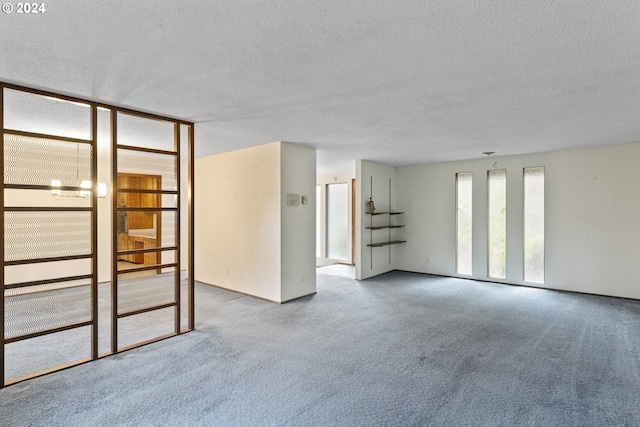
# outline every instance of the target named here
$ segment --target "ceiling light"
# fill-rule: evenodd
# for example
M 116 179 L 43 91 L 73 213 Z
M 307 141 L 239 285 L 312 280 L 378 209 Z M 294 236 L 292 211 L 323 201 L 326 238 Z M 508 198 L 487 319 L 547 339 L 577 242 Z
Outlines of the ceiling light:
M 106 183 L 98 183 L 98 197 L 103 198 L 105 198 L 107 193 L 107 190 Z
M 89 189 L 91 188 L 91 181 L 87 180 L 83 180 L 81 183 L 80 187 L 82 188 Z M 91 192 L 82 190 L 83 191 L 79 191 L 79 196 L 82 197 L 89 197 L 91 194 Z
M 55 187 L 59 187 L 58 188 L 61 186 L 61 180 L 56 179 L 52 179 L 54 180 L 51 180 L 52 194 L 54 196 L 61 196 L 61 190 L 59 189 L 55 189 Z

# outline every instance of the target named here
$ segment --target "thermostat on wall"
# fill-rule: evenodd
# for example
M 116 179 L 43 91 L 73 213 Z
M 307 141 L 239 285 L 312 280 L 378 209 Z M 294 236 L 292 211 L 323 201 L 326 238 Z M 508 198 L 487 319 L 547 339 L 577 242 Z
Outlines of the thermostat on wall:
M 298 206 L 300 201 L 300 196 L 299 194 L 295 194 L 287 193 L 287 205 L 290 206 Z

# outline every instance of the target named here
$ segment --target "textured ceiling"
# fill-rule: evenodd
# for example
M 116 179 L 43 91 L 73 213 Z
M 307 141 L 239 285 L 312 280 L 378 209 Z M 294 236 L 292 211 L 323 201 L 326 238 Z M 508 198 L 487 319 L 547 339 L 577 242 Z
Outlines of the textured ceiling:
M 478 158 L 483 150 L 507 155 L 640 141 L 640 1 L 565 0 L 421 1 L 356 0 L 290 1 L 227 0 L 205 1 L 59 1 L 45 2 L 47 12 L 37 15 L 1 14 L 0 19 L 0 80 L 195 121 L 198 156 L 281 140 L 317 147 L 319 173 L 353 169 L 353 160 L 360 158 L 400 165 Z

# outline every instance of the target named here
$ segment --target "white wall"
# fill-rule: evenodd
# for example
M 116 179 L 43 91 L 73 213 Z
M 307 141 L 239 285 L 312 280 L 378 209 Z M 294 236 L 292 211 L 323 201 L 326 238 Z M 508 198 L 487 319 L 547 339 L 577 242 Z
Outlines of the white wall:
M 507 278 L 504 283 L 523 284 L 523 167 L 545 166 L 545 281 L 544 285 L 526 284 L 533 286 L 640 299 L 640 273 L 637 268 L 640 263 L 640 198 L 638 194 L 640 175 L 637 171 L 640 158 L 640 143 L 614 146 L 522 156 L 503 157 L 398 168 L 398 204 L 405 212 L 407 243 L 398 247 L 398 269 L 451 276 L 455 276 L 455 173 L 460 172 L 473 172 L 473 273 L 471 278 L 496 281 L 487 277 L 487 171 L 494 168 L 507 170 Z
M 281 150 L 281 257 L 281 296 L 279 301 L 286 301 L 306 295 L 314 293 L 316 289 L 315 258 L 315 217 L 316 207 L 315 188 L 316 154 L 315 149 L 288 143 L 281 143 Z M 306 197 L 307 203 L 295 206 L 288 206 L 286 194 L 298 194 Z
M 360 280 L 391 271 L 397 268 L 397 247 L 402 245 L 391 245 L 373 248 L 367 246 L 373 238 L 375 242 L 389 240 L 388 229 L 370 231 L 364 228 L 371 225 L 380 225 L 390 220 L 387 215 L 373 216 L 367 214 L 366 204 L 372 197 L 377 212 L 400 210 L 396 201 L 396 168 L 391 166 L 364 160 L 357 160 L 356 167 L 356 278 Z M 402 230 L 392 230 L 392 236 L 398 237 L 402 236 Z M 399 215 L 400 218 L 391 219 L 400 223 L 404 221 L 403 215 Z
M 195 249 L 195 280 L 277 302 L 315 292 L 314 252 L 315 244 L 315 204 L 313 200 L 315 179 L 315 151 L 279 142 L 268 144 L 202 158 L 196 160 L 195 206 L 196 226 Z M 286 206 L 286 191 L 308 196 L 308 205 L 295 207 Z

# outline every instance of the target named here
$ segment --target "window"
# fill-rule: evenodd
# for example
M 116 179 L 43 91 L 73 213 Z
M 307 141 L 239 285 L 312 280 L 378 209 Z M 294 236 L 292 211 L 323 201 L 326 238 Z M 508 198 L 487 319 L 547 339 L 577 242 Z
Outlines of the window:
M 506 279 L 506 170 L 492 170 L 488 172 L 488 272 L 488 276 L 492 278 Z
M 456 270 L 458 274 L 472 275 L 472 173 L 456 173 L 456 234 Z
M 524 280 L 528 282 L 540 283 L 544 283 L 544 174 L 544 167 L 531 167 L 524 169 Z
M 349 220 L 348 205 L 349 187 L 347 183 L 327 184 L 327 227 L 328 231 L 327 236 L 328 257 L 334 259 L 349 260 Z

